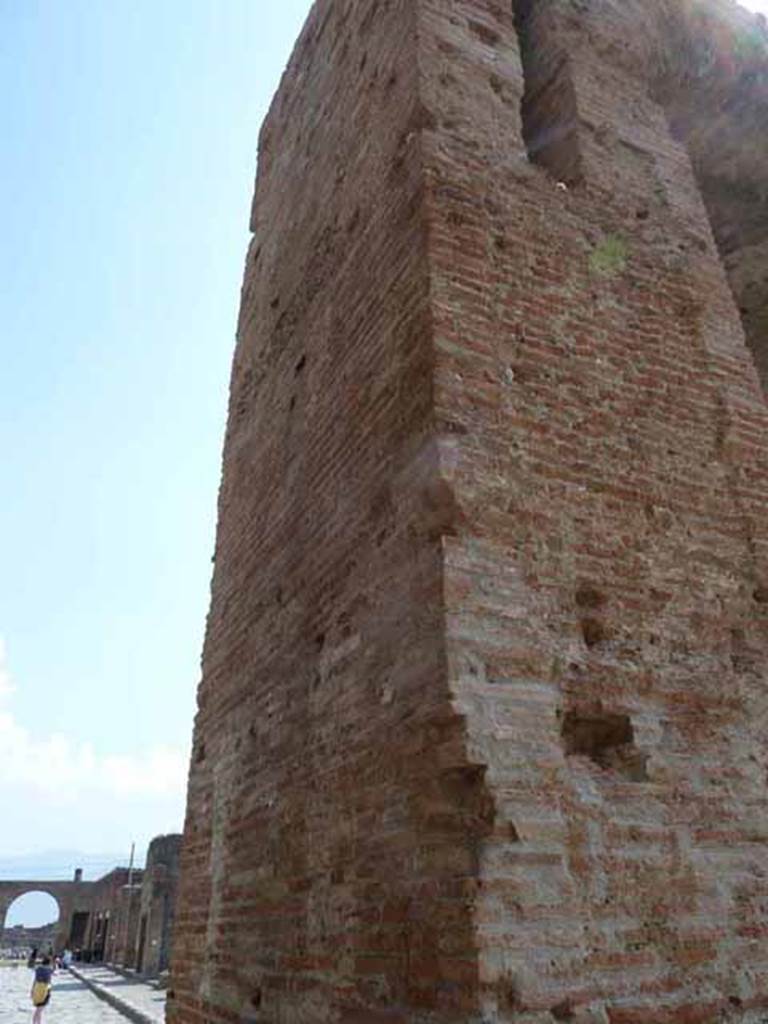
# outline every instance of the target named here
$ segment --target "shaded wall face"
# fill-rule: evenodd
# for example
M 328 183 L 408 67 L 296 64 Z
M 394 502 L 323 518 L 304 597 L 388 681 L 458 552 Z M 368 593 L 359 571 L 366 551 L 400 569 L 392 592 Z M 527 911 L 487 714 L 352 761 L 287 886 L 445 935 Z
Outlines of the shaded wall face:
M 567 6 L 539 3 L 538 50 L 517 61 L 520 39 L 506 6 L 427 3 L 421 31 L 426 105 L 439 114 L 425 141 L 431 222 L 438 423 L 443 420 L 442 465 L 461 514 L 455 535 L 446 540 L 446 610 L 452 686 L 469 725 L 471 758 L 486 764 L 498 828 L 482 851 L 482 890 L 476 913 L 485 1011 L 491 1019 L 632 1021 L 746 1020 L 767 1004 L 764 877 L 768 861 L 764 839 L 768 638 L 765 597 L 768 413 L 688 154 L 670 132 L 668 111 L 651 100 L 651 84 L 625 55 L 636 43 L 631 24 L 613 40 L 587 14 L 559 17 Z M 560 49 L 569 78 L 570 142 L 578 151 L 580 182 L 563 187 L 554 170 L 529 165 L 517 113 L 527 85 L 521 70 L 547 55 Z M 560 112 L 542 103 L 536 130 L 557 129 Z
M 146 976 L 155 976 L 167 967 L 169 951 L 168 944 L 168 934 L 169 924 L 172 924 L 170 904 L 167 896 L 157 890 L 141 909 L 137 939 L 136 969 Z
M 98 961 L 119 962 L 123 960 L 131 926 L 130 917 L 130 901 L 126 899 L 125 888 L 128 882 L 129 870 L 121 868 L 113 871 L 96 882 L 91 883 L 90 911 L 86 932 L 84 947 L 86 955 Z M 136 883 L 141 882 L 141 871 L 133 871 L 133 878 Z
M 155 838 L 149 847 L 143 881 L 139 914 L 139 921 L 134 940 L 134 957 L 137 969 L 147 975 L 154 976 L 168 969 L 170 960 L 180 866 L 181 835 L 174 834 Z
M 73 914 L 72 925 L 67 943 L 68 948 L 73 951 L 82 949 L 85 943 L 90 915 L 87 911 L 77 911 Z
M 137 968 L 144 974 L 155 975 L 167 969 L 170 961 L 178 882 L 178 865 L 176 871 L 165 865 L 157 865 L 148 871 L 144 881 L 140 910 L 142 932 L 137 939 L 142 949 L 137 949 Z
M 657 91 L 669 115 L 671 129 L 690 154 L 696 181 L 701 191 L 740 315 L 748 344 L 759 373 L 764 393 L 768 394 L 768 190 L 765 169 L 768 164 L 768 33 L 763 20 L 723 4 L 687 7 L 686 36 L 678 47 L 677 73 L 668 75 Z M 688 79 L 688 88 L 680 88 L 680 80 Z M 732 25 L 732 31 L 722 30 L 725 23 Z
M 105 952 L 105 960 L 128 967 L 134 967 L 138 925 L 143 887 L 125 885 L 115 895 L 115 900 L 110 912 L 110 940 Z

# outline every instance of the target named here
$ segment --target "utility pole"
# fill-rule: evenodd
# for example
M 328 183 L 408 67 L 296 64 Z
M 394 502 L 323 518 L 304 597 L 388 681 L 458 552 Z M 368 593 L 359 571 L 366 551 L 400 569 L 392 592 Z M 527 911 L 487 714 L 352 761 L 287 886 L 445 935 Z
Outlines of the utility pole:
M 130 960 L 130 952 L 128 948 L 128 944 L 130 936 L 130 920 L 132 901 L 132 890 L 133 870 L 135 851 L 135 840 L 131 845 L 131 850 L 129 862 L 127 886 L 123 890 L 125 898 L 124 903 L 125 924 L 124 931 L 124 940 L 122 954 L 123 966 L 127 966 Z

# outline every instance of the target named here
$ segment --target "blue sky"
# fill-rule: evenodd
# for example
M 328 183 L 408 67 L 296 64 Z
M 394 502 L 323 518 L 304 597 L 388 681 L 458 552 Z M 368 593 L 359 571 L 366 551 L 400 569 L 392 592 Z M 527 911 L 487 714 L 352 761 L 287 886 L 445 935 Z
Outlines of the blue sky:
M 2 445 L 3 499 L 0 505 L 0 740 L 0 855 L 65 848 L 95 852 L 129 849 L 130 841 L 181 827 L 186 764 L 209 584 L 226 395 L 255 164 L 258 130 L 310 0 L 0 0 L 0 131 L 0 213 L 4 230 L 0 256 L 0 441 Z
M 257 131 L 311 0 L 0 0 L 0 214 L 4 231 L 0 255 L 0 434 L 3 493 L 0 515 L 0 856 L 35 853 L 49 869 L 50 849 L 126 858 L 132 838 L 142 847 L 153 834 L 181 827 L 187 756 L 208 592 L 227 385 L 255 164 Z M 69 875 L 68 852 L 56 873 Z

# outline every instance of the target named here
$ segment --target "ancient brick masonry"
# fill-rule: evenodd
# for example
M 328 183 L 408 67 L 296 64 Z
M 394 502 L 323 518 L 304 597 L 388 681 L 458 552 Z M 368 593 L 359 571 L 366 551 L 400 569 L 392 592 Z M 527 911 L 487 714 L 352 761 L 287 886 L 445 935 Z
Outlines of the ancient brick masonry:
M 430 1024 L 438 1022 L 653 1024 L 760 1021 L 768 1015 L 768 695 L 768 408 L 755 365 L 768 359 L 768 61 L 761 23 L 724 0 L 318 0 L 302 34 L 264 128 L 231 391 L 212 596 L 190 778 L 169 1017 L 172 1024 Z
M 53 936 L 50 944 L 57 954 L 67 948 L 84 951 L 89 958 L 123 961 L 127 936 L 123 913 L 126 902 L 125 894 L 130 873 L 128 869 L 117 867 L 96 881 L 82 881 L 82 869 L 76 869 L 73 881 L 7 880 L 0 881 L 0 927 L 5 921 L 7 911 L 17 898 L 31 892 L 42 892 L 52 897 L 58 904 L 59 920 L 52 926 Z M 137 892 L 141 890 L 141 870 L 134 872 Z
M 181 836 L 174 834 L 155 837 L 149 845 L 141 887 L 135 927 L 133 931 L 136 940 L 134 949 L 130 950 L 130 965 L 143 975 L 156 976 L 167 970 L 169 963 L 178 879 Z

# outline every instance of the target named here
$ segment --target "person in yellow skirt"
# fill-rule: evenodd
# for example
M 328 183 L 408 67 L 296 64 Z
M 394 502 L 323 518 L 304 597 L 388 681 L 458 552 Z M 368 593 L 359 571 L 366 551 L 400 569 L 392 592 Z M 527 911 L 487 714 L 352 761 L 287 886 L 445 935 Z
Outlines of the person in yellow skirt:
M 32 1024 L 42 1024 L 43 1011 L 50 1001 L 52 975 L 53 971 L 50 958 L 45 955 L 39 965 L 34 968 L 34 978 L 30 994 L 34 1009 Z

